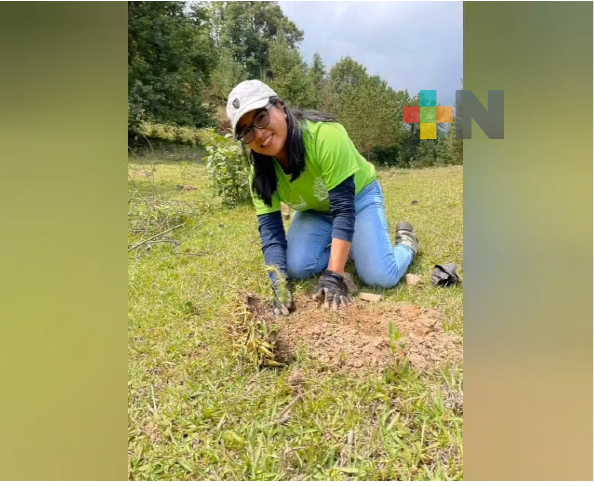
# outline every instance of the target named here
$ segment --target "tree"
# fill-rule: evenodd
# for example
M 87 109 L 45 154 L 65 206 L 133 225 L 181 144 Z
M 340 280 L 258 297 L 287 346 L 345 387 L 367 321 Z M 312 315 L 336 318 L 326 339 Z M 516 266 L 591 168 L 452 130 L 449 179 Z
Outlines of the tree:
M 447 132 L 444 137 L 444 143 L 447 154 L 446 163 L 454 165 L 463 164 L 463 139 L 456 139 L 456 134 L 455 117 L 454 119 L 454 123 L 450 124 L 449 130 Z
M 378 76 L 369 76 L 365 67 L 347 56 L 341 60 L 330 70 L 328 85 L 330 111 L 334 112 L 345 127 L 356 146 L 367 158 L 372 159 L 378 154 L 378 149 L 393 148 L 401 144 L 407 134 L 403 119 L 403 109 L 406 97 L 403 92 L 397 92 L 388 86 L 386 81 Z
M 211 93 L 216 101 L 220 104 L 225 104 L 228 95 L 233 88 L 239 83 L 247 78 L 247 72 L 243 65 L 234 60 L 233 55 L 231 50 L 227 48 L 221 48 L 219 51 L 219 59 L 217 65 L 212 74 L 211 79 L 212 80 Z
M 303 31 L 297 28 L 296 24 L 286 17 L 277 2 L 247 1 L 249 2 L 213 2 L 209 8 L 211 36 L 217 47 L 229 49 L 233 56 L 234 60 L 245 68 L 247 76 L 251 79 L 262 79 L 269 75 L 270 64 L 269 59 L 271 45 L 279 36 L 280 31 L 290 49 L 295 48 L 303 39 Z
M 316 52 L 314 54 L 312 64 L 309 69 L 308 75 L 310 79 L 313 91 L 312 96 L 312 108 L 318 110 L 322 109 L 323 104 L 327 87 L 326 71 L 321 56 Z
M 338 115 L 343 110 L 343 106 L 345 102 L 346 91 L 350 90 L 348 97 L 353 98 L 353 92 L 362 89 L 364 82 L 368 78 L 367 70 L 365 67 L 349 57 L 344 57 L 331 68 L 329 73 L 327 91 L 322 110 L 334 113 Z
M 264 78 L 268 85 L 278 93 L 279 97 L 287 101 L 293 106 L 301 108 L 309 108 L 313 107 L 314 101 L 314 90 L 312 80 L 308 75 L 308 69 L 299 50 L 295 48 L 291 48 L 281 30 L 277 39 L 271 43 L 270 52 L 270 74 Z
M 206 27 L 198 15 L 187 15 L 184 2 L 128 2 L 128 120 L 129 132 L 134 132 L 142 120 L 149 119 L 158 122 L 178 125 L 203 126 L 210 122 L 211 110 L 204 105 L 202 93 L 204 88 L 209 82 L 209 77 L 215 63 L 212 46 Z M 200 8 L 196 7 L 195 13 L 200 12 Z
M 420 124 L 416 123 L 409 123 L 404 125 L 406 126 L 406 135 L 401 144 L 401 148 L 399 154 L 398 166 L 406 168 L 412 167 L 417 156 L 417 151 L 421 140 L 420 137 Z M 420 106 L 420 95 L 415 95 L 412 98 L 406 90 L 404 93 L 404 106 Z M 403 113 L 400 119 L 404 120 Z
M 417 151 L 413 166 L 420 167 L 424 167 L 431 166 L 435 165 L 436 159 L 436 153 L 437 139 L 422 139 L 417 147 Z

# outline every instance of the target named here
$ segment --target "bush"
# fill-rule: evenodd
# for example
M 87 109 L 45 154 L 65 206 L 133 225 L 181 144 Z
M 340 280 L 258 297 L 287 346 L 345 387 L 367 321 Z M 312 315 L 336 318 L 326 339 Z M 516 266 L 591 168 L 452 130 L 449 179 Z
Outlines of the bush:
M 227 136 L 220 135 L 215 129 L 196 129 L 145 122 L 141 126 L 141 133 L 149 139 L 166 141 L 171 143 L 205 147 L 208 155 L 202 159 L 206 162 L 211 188 L 215 197 L 221 197 L 225 206 L 232 207 L 249 200 L 250 196 L 249 185 L 249 170 L 238 143 Z
M 176 144 L 190 145 L 196 147 L 204 144 L 209 139 L 208 130 L 183 127 L 154 123 L 145 121 L 141 123 L 139 133 L 149 139 L 153 139 L 160 140 Z
M 386 147 L 377 146 L 372 149 L 372 154 L 368 161 L 373 162 L 380 166 L 385 167 L 394 167 L 399 166 L 400 150 L 398 146 Z
M 211 187 L 215 195 L 223 198 L 223 204 L 229 207 L 248 201 L 250 197 L 248 168 L 239 145 L 231 139 L 216 133 L 214 129 L 203 130 L 202 134 L 206 149 L 209 155 L 204 158 L 210 178 Z

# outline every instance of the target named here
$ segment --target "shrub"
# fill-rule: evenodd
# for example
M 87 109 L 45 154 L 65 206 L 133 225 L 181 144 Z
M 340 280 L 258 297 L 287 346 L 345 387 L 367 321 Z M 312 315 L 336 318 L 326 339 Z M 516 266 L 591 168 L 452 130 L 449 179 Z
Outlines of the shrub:
M 173 143 L 197 146 L 204 146 L 208 154 L 204 159 L 209 175 L 211 188 L 215 197 L 221 197 L 225 206 L 231 207 L 249 200 L 250 196 L 249 185 L 249 170 L 244 158 L 240 147 L 237 142 L 228 136 L 220 135 L 214 128 L 204 129 L 196 129 L 185 127 L 179 127 L 147 122 L 144 122 L 141 127 L 141 133 L 148 138 L 167 141 Z
M 167 142 L 195 146 L 203 145 L 207 135 L 207 130 L 203 129 L 198 129 L 187 127 L 183 127 L 154 123 L 145 121 L 141 124 L 139 133 L 150 139 L 162 140 Z
M 215 196 L 221 197 L 224 205 L 231 207 L 249 200 L 250 195 L 249 184 L 249 170 L 239 145 L 228 137 L 220 135 L 213 129 L 203 130 L 202 135 L 208 155 L 204 158 L 210 178 L 211 187 Z

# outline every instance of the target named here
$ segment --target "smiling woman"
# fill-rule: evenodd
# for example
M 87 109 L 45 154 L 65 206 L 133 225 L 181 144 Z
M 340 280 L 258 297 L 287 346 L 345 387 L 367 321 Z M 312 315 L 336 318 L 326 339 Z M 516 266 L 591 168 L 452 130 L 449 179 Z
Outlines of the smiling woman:
M 349 255 L 353 259 L 359 276 L 366 285 L 388 288 L 394 286 L 402 279 L 420 247 L 410 222 L 397 223 L 394 246 L 385 212 L 384 195 L 376 176 L 375 168 L 358 152 L 343 126 L 331 115 L 314 111 L 291 110 L 269 86 L 257 80 L 240 82 L 228 97 L 227 112 L 234 134 L 242 143 L 245 156 L 251 164 L 250 183 L 266 264 L 279 272 L 269 272 L 275 297 L 275 310 L 286 315 L 295 310 L 291 290 L 282 283 L 321 274 L 312 298 L 324 301 L 325 308 L 349 305 L 352 301 L 344 277 L 344 270 Z M 282 201 L 297 211 L 286 235 L 284 230 L 280 205 Z

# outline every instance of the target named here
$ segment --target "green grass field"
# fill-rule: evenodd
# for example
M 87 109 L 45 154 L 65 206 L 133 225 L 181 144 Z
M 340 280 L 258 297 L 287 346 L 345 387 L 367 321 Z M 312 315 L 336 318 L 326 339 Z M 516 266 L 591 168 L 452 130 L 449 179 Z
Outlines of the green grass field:
M 462 412 L 450 403 L 462 390 L 463 375 L 461 367 L 421 374 L 407 368 L 380 376 L 358 377 L 343 373 L 322 373 L 305 355 L 287 367 L 259 368 L 236 351 L 228 332 L 239 290 L 270 296 L 254 211 L 250 205 L 227 209 L 210 196 L 206 171 L 199 154 L 186 150 L 129 158 L 129 248 L 164 230 L 183 225 L 129 251 L 129 442 L 128 451 L 130 480 L 462 480 L 463 453 Z M 386 195 L 387 215 L 393 229 L 400 218 L 413 222 L 423 250 L 409 271 L 422 276 L 427 284 L 421 289 L 402 285 L 383 291 L 361 287 L 361 291 L 381 292 L 387 302 L 405 301 L 444 312 L 446 330 L 462 335 L 463 309 L 463 288 L 433 288 L 428 284 L 434 264 L 455 262 L 463 280 L 463 174 L 461 166 L 415 170 L 377 170 Z M 291 420 L 282 426 L 274 422 L 279 413 L 296 396 L 286 379 L 295 368 L 304 372 L 303 398 L 291 408 Z M 299 293 L 310 292 L 315 280 L 311 279 L 298 286 Z M 197 190 L 181 191 L 177 186 L 193 186 Z

